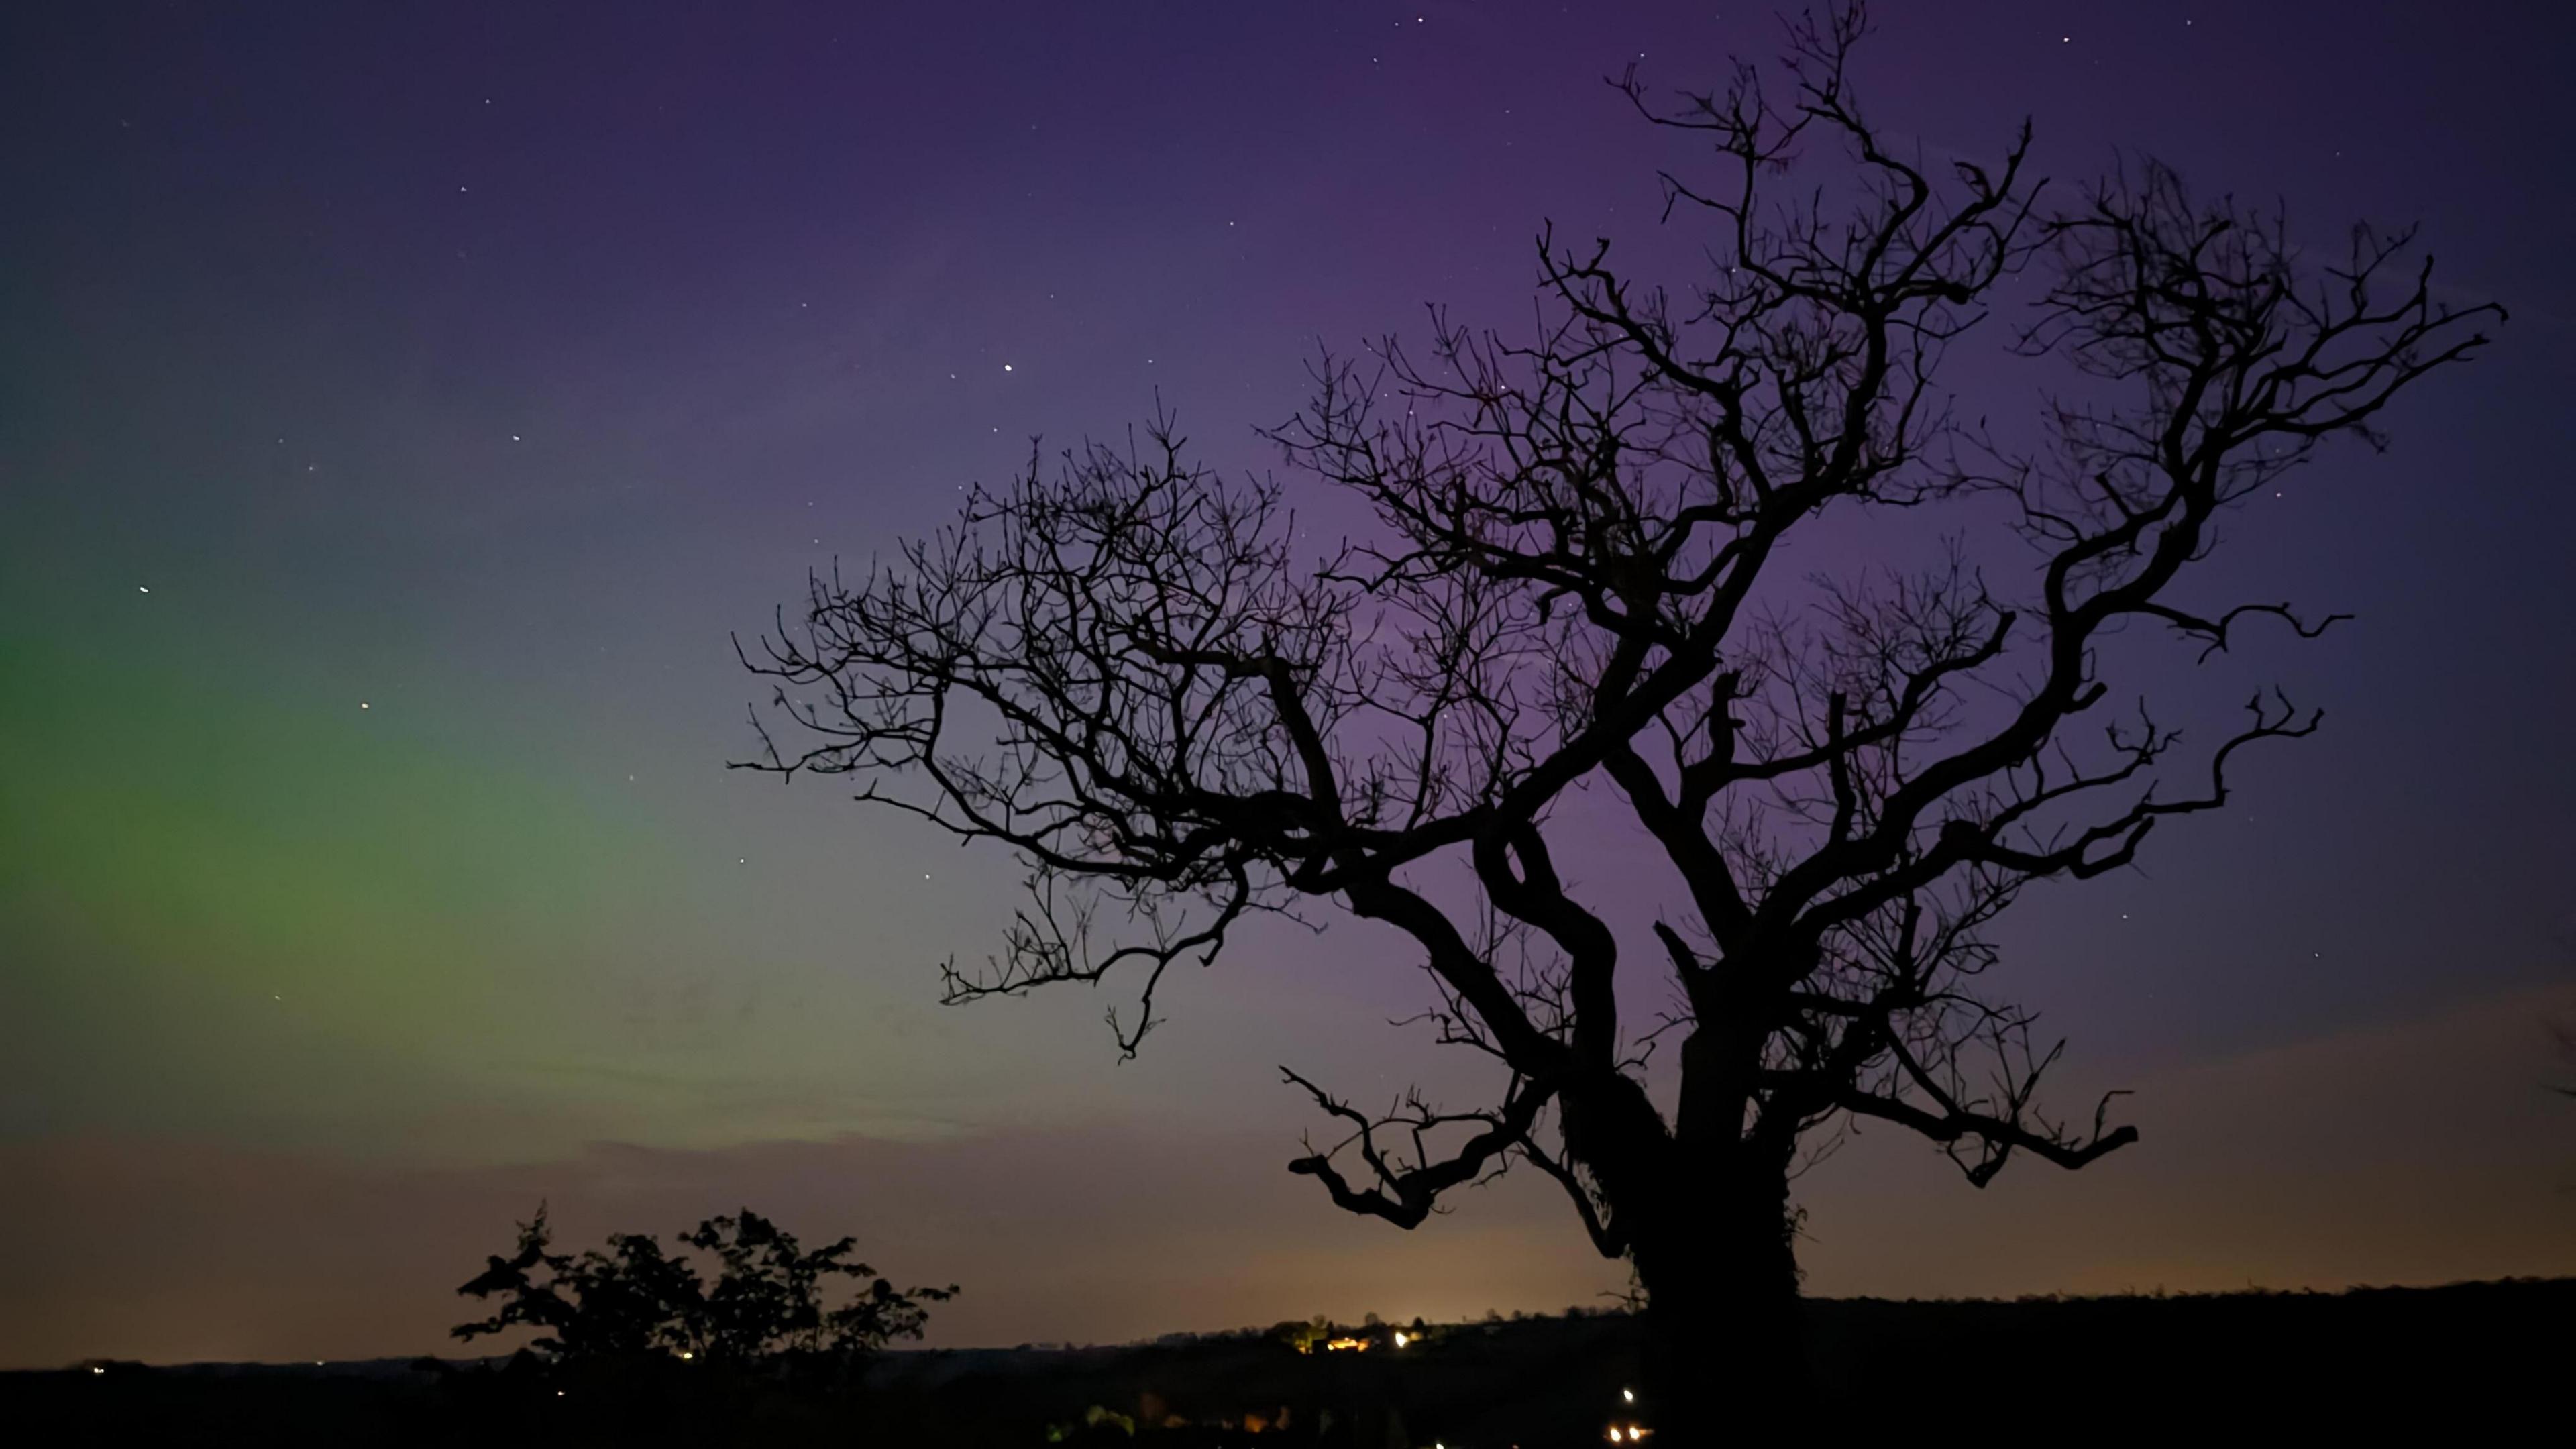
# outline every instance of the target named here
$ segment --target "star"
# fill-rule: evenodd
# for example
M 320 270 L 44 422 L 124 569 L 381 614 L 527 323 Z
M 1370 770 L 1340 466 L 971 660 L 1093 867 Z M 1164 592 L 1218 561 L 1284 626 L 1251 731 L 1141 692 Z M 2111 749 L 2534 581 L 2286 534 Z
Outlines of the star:
M 138 592 L 147 595 L 151 592 L 148 586 L 138 586 Z
M 359 708 L 363 711 L 369 710 L 371 707 L 370 703 L 366 701 L 360 701 Z

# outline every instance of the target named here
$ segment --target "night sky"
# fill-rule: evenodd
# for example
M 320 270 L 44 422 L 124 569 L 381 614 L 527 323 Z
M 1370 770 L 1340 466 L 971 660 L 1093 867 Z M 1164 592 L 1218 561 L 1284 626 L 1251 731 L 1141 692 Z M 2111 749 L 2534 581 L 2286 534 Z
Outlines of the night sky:
M 1528 324 L 1534 230 L 1614 237 L 1631 263 L 1686 281 L 1692 237 L 1657 225 L 1656 167 L 1690 162 L 1600 82 L 1633 61 L 1655 87 L 1718 84 L 1727 52 L 1777 49 L 1763 5 L 1307 4 L 12 4 L 0 18 L 0 1365 L 436 1352 L 466 1306 L 450 1292 L 543 1196 L 575 1241 L 751 1205 L 814 1237 L 850 1232 L 899 1279 L 964 1283 L 934 1342 L 1098 1341 L 1306 1316 L 1557 1309 L 1620 1285 L 1544 1181 L 1509 1179 L 1413 1234 L 1341 1214 L 1283 1168 L 1310 1116 L 1272 1062 L 1368 1095 L 1470 1081 L 1387 1021 L 1420 1006 L 1420 975 L 1392 932 L 1254 936 L 1223 968 L 1166 986 L 1169 1025 L 1124 1065 L 1083 993 L 938 1009 L 935 962 L 996 944 L 1018 872 L 817 784 L 724 770 L 753 749 L 728 631 L 759 629 L 814 565 L 883 551 L 1050 441 L 1113 433 L 1165 400 L 1212 464 L 1257 468 L 1317 349 L 1420 326 L 1425 301 L 1506 329 Z M 1873 1131 L 1803 1180 L 1810 1293 L 1900 1295 L 2320 1285 L 2576 1272 L 2576 1119 L 2547 1024 L 2576 1014 L 2574 570 L 2576 314 L 2576 19 L 2549 5 L 1888 3 L 1858 71 L 1873 118 L 1932 154 L 1993 155 L 2028 112 L 2045 172 L 2079 181 L 2125 146 L 2173 161 L 2201 188 L 2284 199 L 2296 234 L 2333 248 L 2353 218 L 2422 222 L 2453 301 L 2504 301 L 2514 318 L 2488 356 L 2406 395 L 2387 456 L 2344 446 L 2229 526 L 2217 578 L 2358 620 L 2298 649 L 2274 639 L 2247 665 L 2328 711 L 2319 737 L 2251 759 L 2235 807 L 2158 832 L 2138 872 L 2034 893 L 2006 935 L 2013 982 L 2072 1043 L 2059 1103 L 2126 1086 L 2143 1142 L 2074 1176 L 2025 1162 L 1981 1195 L 1918 1140 Z M 1562 847 L 1639 922 L 1661 892 L 1643 836 L 1604 827 Z M 1999 414 L 2031 405 L 2049 376 L 1969 347 L 1953 380 Z M 2234 674 L 2170 687 L 2241 700 Z

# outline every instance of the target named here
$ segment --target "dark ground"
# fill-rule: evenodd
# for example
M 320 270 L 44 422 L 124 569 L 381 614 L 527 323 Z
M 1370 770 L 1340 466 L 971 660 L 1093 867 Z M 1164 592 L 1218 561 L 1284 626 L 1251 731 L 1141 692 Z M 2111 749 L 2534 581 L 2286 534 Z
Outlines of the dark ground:
M 1651 1402 L 1624 1409 L 1620 1390 L 1635 1383 L 1636 1323 L 1618 1314 L 1448 1326 L 1408 1348 L 1305 1355 L 1256 1333 L 1100 1349 L 889 1353 L 858 1392 L 800 1398 L 675 1371 L 613 1377 L 545 1377 L 486 1366 L 430 1368 L 402 1361 L 309 1366 L 108 1364 L 0 1375 L 0 1438 L 19 1443 L 692 1444 L 1117 1445 L 1177 1449 L 1246 1444 L 1546 1449 L 1603 1443 L 1612 1423 L 1652 1422 Z M 2047 1442 L 2121 1442 L 2148 1424 L 2231 1441 L 2267 1430 L 2428 1429 L 2445 1442 L 2564 1442 L 2576 1407 L 2576 1278 L 2348 1292 L 1953 1302 L 1813 1301 L 1807 1307 L 1818 1384 L 1795 1401 L 1714 1370 L 1699 1391 L 1741 1401 L 1748 1429 L 1799 1425 L 1799 1439 L 1830 1443 L 1891 1427 L 1935 1442 L 2006 1437 Z

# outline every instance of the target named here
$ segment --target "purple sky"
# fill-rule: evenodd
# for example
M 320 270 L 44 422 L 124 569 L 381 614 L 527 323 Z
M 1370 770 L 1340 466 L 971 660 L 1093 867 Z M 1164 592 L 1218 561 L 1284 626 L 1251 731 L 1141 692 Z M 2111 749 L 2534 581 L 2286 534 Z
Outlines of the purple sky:
M 1633 61 L 1654 86 L 1714 85 L 1728 52 L 1777 49 L 1767 7 L 1321 3 L 1302 5 L 65 5 L 0 11 L 0 1014 L 0 1363 L 429 1352 L 462 1307 L 448 1292 L 542 1195 L 571 1234 L 672 1229 L 745 1202 L 813 1236 L 851 1231 L 897 1277 L 966 1283 L 935 1335 L 952 1344 L 1114 1338 L 1304 1316 L 1558 1308 L 1617 1285 L 1546 1187 L 1507 1181 L 1412 1235 L 1338 1214 L 1283 1168 L 1308 1117 L 1269 1067 L 1287 1061 L 1357 1093 L 1467 1080 L 1384 1021 L 1420 1004 L 1408 956 L 1366 928 L 1250 940 L 1228 968 L 1179 982 L 1143 1059 L 1122 1066 L 1081 994 L 939 1011 L 933 962 L 995 942 L 1016 872 L 814 788 L 722 771 L 749 748 L 727 630 L 758 628 L 814 562 L 881 551 L 1050 440 L 1119 430 L 1163 397 L 1214 464 L 1268 462 L 1249 429 L 1290 412 L 1313 351 L 1419 326 L 1425 301 L 1509 329 L 1529 319 L 1532 234 L 1547 219 L 1684 281 L 1692 238 L 1656 225 L 1655 167 L 1688 162 L 1600 83 Z M 2331 247 L 2352 218 L 2421 222 L 2456 296 L 2514 310 L 2491 354 L 2408 395 L 2388 456 L 2343 449 L 2231 528 L 2217 577 L 2358 621 L 2256 662 L 2329 713 L 2323 735 L 2253 762 L 2237 810 L 2159 832 L 2139 873 L 2034 894 L 2007 936 L 2022 993 L 2074 1042 L 2059 1099 L 2128 1086 L 2145 1141 L 2075 1177 L 2024 1164 L 1978 1195 L 1919 1143 L 1874 1132 L 1805 1180 L 1811 1292 L 1884 1295 L 2317 1284 L 2576 1271 L 2576 1111 L 2553 1097 L 2549 1017 L 2576 1015 L 2572 660 L 2576 194 L 2567 184 L 2576 21 L 2550 7 L 2015 3 L 1887 4 L 1859 72 L 1874 117 L 1931 152 L 1992 153 L 2027 112 L 2048 174 L 2077 181 L 2127 147 L 2172 161 L 2201 188 L 2283 198 L 2299 236 Z M 1658 898 L 1637 839 L 1605 828 L 1571 847 L 1638 912 Z M 2046 377 L 1963 355 L 1955 379 L 1998 415 L 2029 404 Z

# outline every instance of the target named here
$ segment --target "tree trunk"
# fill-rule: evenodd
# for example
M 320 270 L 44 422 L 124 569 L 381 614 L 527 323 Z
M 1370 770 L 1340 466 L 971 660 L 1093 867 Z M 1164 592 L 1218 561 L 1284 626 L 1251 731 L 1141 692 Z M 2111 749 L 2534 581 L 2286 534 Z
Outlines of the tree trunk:
M 1810 1379 L 1784 1180 L 1719 1193 L 1691 1195 L 1636 1245 L 1635 1264 L 1646 1297 L 1644 1379 L 1635 1421 L 1653 1428 L 1657 1449 L 1691 1449 L 1733 1440 L 1745 1429 L 1765 1427 L 1783 1410 L 1793 1411 Z

